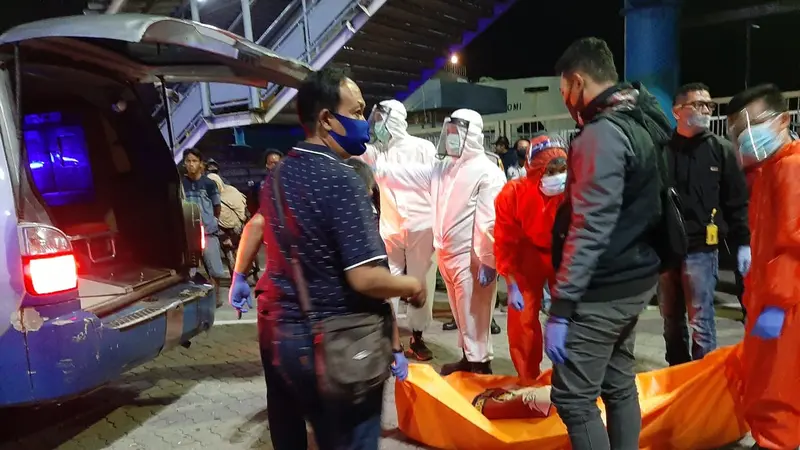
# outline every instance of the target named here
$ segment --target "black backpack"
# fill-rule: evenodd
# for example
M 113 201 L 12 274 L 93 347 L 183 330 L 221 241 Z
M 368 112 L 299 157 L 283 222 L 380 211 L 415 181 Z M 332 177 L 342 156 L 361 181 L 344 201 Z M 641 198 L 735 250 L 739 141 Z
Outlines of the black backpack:
M 636 125 L 643 127 L 651 137 L 657 156 L 657 162 L 660 179 L 661 215 L 653 227 L 651 244 L 661 260 L 661 272 L 679 267 L 688 253 L 688 240 L 682 210 L 681 200 L 676 190 L 671 185 L 668 174 L 668 145 L 670 138 L 671 128 L 666 118 L 653 97 L 640 85 L 635 85 L 640 91 L 639 102 L 636 108 L 629 110 L 610 110 L 599 115 L 595 120 L 609 120 L 628 134 L 627 130 Z M 554 266 L 557 270 L 561 262 L 564 244 L 571 219 L 571 206 L 567 199 L 558 210 L 554 224 L 552 258 Z

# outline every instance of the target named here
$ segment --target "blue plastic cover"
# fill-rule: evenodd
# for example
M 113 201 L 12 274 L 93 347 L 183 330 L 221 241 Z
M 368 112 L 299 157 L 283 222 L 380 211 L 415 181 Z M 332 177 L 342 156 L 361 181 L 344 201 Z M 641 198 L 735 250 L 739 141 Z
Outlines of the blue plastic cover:
M 83 126 L 79 116 L 60 112 L 24 115 L 23 130 L 28 159 L 34 183 L 47 205 L 53 207 L 92 202 L 95 196 L 93 178 Z

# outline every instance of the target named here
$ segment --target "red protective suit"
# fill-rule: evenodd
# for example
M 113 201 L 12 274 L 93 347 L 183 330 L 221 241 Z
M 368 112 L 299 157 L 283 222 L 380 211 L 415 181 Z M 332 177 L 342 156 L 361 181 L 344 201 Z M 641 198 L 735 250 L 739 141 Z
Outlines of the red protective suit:
M 745 418 L 751 428 L 753 437 L 762 448 L 775 449 L 794 449 L 800 445 L 800 311 L 797 306 L 800 301 L 800 140 L 784 146 L 754 173 L 750 205 L 752 265 L 745 282 L 744 303 L 747 310 L 747 320 L 743 351 L 743 403 Z M 751 336 L 750 332 L 762 310 L 769 306 L 783 308 L 786 314 L 780 337 L 772 341 Z
M 566 158 L 565 150 L 552 148 L 538 152 L 527 165 L 527 177 L 508 182 L 495 200 L 496 219 L 494 233 L 497 270 L 500 275 L 513 277 L 522 293 L 525 305 L 523 311 L 517 311 L 509 306 L 507 327 L 511 359 L 520 377 L 526 381 L 539 377 L 543 351 L 543 336 L 539 316 L 545 283 L 554 281 L 554 271 L 551 260 L 552 227 L 558 207 L 564 198 L 563 194 L 550 197 L 544 195 L 540 189 L 540 182 L 548 164 L 556 158 Z M 535 145 L 535 139 L 530 145 Z

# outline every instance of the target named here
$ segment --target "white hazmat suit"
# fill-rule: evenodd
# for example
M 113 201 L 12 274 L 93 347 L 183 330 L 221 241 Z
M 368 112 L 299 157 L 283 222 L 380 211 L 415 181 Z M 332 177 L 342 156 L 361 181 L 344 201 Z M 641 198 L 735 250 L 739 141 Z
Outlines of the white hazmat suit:
M 408 315 L 409 327 L 414 331 L 424 331 L 431 324 L 435 290 L 436 270 L 433 260 L 432 203 L 430 191 L 407 185 L 397 184 L 390 186 L 377 176 L 376 181 L 380 190 L 380 233 L 386 248 L 390 270 L 393 275 L 407 274 L 416 278 L 428 289 L 427 301 L 421 309 L 409 306 Z M 384 114 L 372 114 L 380 117 L 369 119 L 379 121 L 373 124 L 373 128 L 379 130 L 380 141 L 367 145 L 367 152 L 358 158 L 371 166 L 390 164 L 395 165 L 419 164 L 429 166 L 435 162 L 436 149 L 432 142 L 407 134 L 406 108 L 398 100 L 385 100 L 379 104 Z M 399 298 L 393 298 L 394 309 L 398 312 Z
M 417 186 L 420 190 L 429 189 L 434 202 L 433 215 L 434 246 L 438 252 L 439 268 L 447 287 L 449 299 L 459 331 L 459 345 L 464 351 L 465 360 L 471 363 L 489 363 L 493 357 L 490 328 L 496 295 L 496 277 L 485 287 L 480 285 L 477 274 L 482 265 L 495 269 L 493 230 L 495 221 L 494 201 L 507 180 L 502 171 L 486 154 L 483 146 L 482 117 L 475 111 L 463 109 L 454 112 L 444 125 L 438 153 L 444 157 L 429 167 L 419 164 L 401 166 L 377 164 L 376 175 L 389 185 Z M 457 121 L 464 127 L 459 131 L 452 126 Z M 457 370 L 468 370 L 462 366 Z

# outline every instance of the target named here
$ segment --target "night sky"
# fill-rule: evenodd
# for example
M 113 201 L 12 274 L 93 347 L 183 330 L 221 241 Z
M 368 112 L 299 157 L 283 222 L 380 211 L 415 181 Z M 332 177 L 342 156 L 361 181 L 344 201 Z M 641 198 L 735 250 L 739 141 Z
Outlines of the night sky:
M 614 53 L 620 77 L 624 72 L 624 18 L 619 14 L 622 4 L 622 0 L 544 0 L 519 0 L 510 10 L 470 44 L 462 56 L 469 78 L 476 81 L 483 75 L 498 79 L 552 76 L 555 62 L 569 43 L 581 37 L 594 36 L 605 39 Z M 746 57 L 746 25 L 743 21 L 682 31 L 679 46 L 681 58 L 681 82 L 702 81 L 710 86 L 714 97 L 730 96 L 744 88 Z M 785 91 L 800 89 L 800 40 L 795 39 L 795 30 L 800 24 L 800 14 L 787 14 L 755 20 L 760 28 L 752 30 L 751 85 L 766 82 L 775 82 Z M 730 8 L 742 1 L 720 0 Z M 702 0 L 707 8 L 713 0 Z

